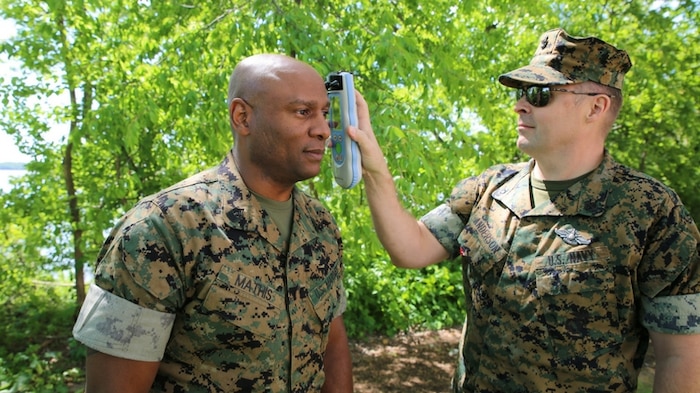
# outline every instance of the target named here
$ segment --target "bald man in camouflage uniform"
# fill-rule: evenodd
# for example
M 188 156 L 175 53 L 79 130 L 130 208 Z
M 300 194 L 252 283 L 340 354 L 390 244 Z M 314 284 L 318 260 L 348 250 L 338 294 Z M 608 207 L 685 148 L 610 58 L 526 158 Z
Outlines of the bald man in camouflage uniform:
M 700 232 L 675 192 L 655 179 L 615 162 L 603 145 L 621 107 L 623 78 L 632 65 L 626 53 L 594 37 L 572 37 L 560 28 L 543 33 L 531 64 L 500 76 L 501 84 L 517 89 L 518 148 L 533 158 L 529 162 L 495 166 L 480 175 L 459 182 L 446 202 L 415 221 L 400 205 L 391 176 L 370 125 L 366 103 L 359 98 L 360 128 L 350 130 L 362 150 L 366 191 L 378 234 L 396 266 L 418 268 L 461 256 L 467 303 L 467 315 L 460 347 L 460 363 L 453 381 L 454 392 L 634 392 L 650 338 L 656 355 L 655 392 L 700 392 L 700 278 L 698 248 Z
M 74 328 L 74 337 L 91 348 L 87 361 L 87 392 L 352 392 L 352 379 L 349 349 L 342 317 L 346 301 L 343 285 L 342 245 L 339 230 L 330 213 L 318 202 L 294 187 L 296 182 L 318 175 L 330 129 L 326 119 L 329 104 L 323 79 L 311 66 L 282 55 L 256 55 L 239 62 L 231 77 L 228 101 L 235 146 L 218 167 L 207 170 L 145 199 L 123 217 L 106 240 L 96 267 L 95 278 Z

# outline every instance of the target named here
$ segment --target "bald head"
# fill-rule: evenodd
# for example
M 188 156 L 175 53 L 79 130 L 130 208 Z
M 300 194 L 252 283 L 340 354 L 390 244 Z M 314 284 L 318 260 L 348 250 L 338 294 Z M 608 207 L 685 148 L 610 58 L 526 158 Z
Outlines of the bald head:
M 274 88 L 274 84 L 284 80 L 284 76 L 300 72 L 312 72 L 317 73 L 312 67 L 305 63 L 288 56 L 275 54 L 261 54 L 248 57 L 237 64 L 230 78 L 228 94 L 228 105 L 230 106 L 233 99 L 238 97 L 247 100 L 251 100 L 255 101 L 259 98 L 263 98 L 270 89 Z

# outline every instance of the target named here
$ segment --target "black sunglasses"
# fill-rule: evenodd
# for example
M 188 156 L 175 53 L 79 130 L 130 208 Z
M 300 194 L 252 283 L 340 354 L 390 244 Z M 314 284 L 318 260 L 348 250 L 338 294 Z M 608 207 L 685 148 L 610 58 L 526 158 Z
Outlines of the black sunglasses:
M 556 91 L 569 93 L 579 95 L 583 95 L 594 96 L 603 94 L 612 98 L 613 96 L 605 93 L 591 92 L 576 92 L 564 89 L 555 88 L 548 86 L 533 85 L 531 86 L 516 88 L 516 94 L 517 100 L 525 96 L 527 102 L 536 107 L 544 107 L 550 102 L 552 91 Z

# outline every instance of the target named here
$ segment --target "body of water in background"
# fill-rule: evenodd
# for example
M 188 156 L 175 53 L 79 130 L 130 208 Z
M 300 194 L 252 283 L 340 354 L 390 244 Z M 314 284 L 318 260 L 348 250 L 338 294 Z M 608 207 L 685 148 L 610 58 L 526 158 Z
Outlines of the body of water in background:
M 14 177 L 19 177 L 25 174 L 27 170 L 21 169 L 16 170 L 14 169 L 0 169 L 0 190 L 3 192 L 8 192 L 11 188 L 10 179 Z
M 27 170 L 21 169 L 0 169 L 0 192 L 7 193 L 12 189 L 12 185 L 10 183 L 10 179 L 14 177 L 19 177 L 25 174 Z M 64 272 L 56 272 L 53 277 L 60 281 L 64 281 L 71 284 L 71 280 L 65 278 L 68 277 L 72 277 L 73 272 L 69 270 Z M 86 267 L 84 271 L 85 277 L 86 282 L 90 282 L 94 279 L 91 267 Z

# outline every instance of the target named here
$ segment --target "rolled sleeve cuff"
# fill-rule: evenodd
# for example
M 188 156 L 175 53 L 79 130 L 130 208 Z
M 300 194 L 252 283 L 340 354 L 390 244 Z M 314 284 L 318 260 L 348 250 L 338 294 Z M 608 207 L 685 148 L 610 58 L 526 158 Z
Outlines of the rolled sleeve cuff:
M 464 227 L 464 225 L 459 216 L 453 213 L 448 205 L 444 204 L 438 206 L 420 218 L 420 221 L 424 223 L 427 228 L 449 253 L 451 258 L 453 258 L 459 255 L 459 244 L 457 240 Z
M 161 361 L 175 320 L 175 315 L 152 310 L 139 306 L 102 289 L 93 283 L 89 289 L 85 300 L 73 329 L 73 335 L 76 340 L 97 351 L 117 357 L 141 361 Z
M 695 334 L 700 333 L 700 294 L 689 294 L 685 295 L 668 296 L 653 298 L 644 297 L 642 300 L 643 309 L 642 324 L 649 330 L 662 333 L 673 334 Z

